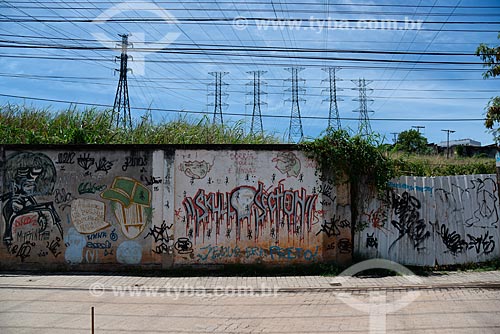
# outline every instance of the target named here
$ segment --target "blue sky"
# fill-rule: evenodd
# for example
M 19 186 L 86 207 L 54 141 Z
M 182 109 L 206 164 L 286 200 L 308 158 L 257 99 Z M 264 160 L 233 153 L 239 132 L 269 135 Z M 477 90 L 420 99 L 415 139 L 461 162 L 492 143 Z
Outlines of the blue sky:
M 498 46 L 500 1 L 446 0 L 393 1 L 341 0 L 162 1 L 84 1 L 19 0 L 0 2 L 0 104 L 21 103 L 60 110 L 70 104 L 10 97 L 15 96 L 105 105 L 113 105 L 118 77 L 114 70 L 119 64 L 114 62 L 121 34 L 128 33 L 133 44 L 129 51 L 133 73 L 129 75 L 129 93 L 133 116 L 136 120 L 150 106 L 155 121 L 174 119 L 181 115 L 197 120 L 204 112 L 212 119 L 211 95 L 213 78 L 208 72 L 219 71 L 226 72 L 224 119 L 225 123 L 243 120 L 248 130 L 252 111 L 248 71 L 266 70 L 263 100 L 268 103 L 262 109 L 265 130 L 287 139 L 290 111 L 289 73 L 283 68 L 293 66 L 305 67 L 302 73 L 305 102 L 300 104 L 305 136 L 316 137 L 326 128 L 329 104 L 321 101 L 327 98 L 324 67 L 339 67 L 339 109 L 341 118 L 357 118 L 359 103 L 353 100 L 359 95 L 352 80 L 363 78 L 370 82 L 371 127 L 392 142 L 393 134 L 418 125 L 430 142 L 441 142 L 447 137 L 442 129 L 456 130 L 451 139 L 471 138 L 486 144 L 492 143 L 492 136 L 485 131 L 482 121 L 470 120 L 484 117 L 484 109 L 491 97 L 500 94 L 500 79 L 483 80 L 480 58 L 472 55 L 480 42 Z M 342 126 L 357 129 L 357 120 L 342 120 Z M 420 29 L 406 29 L 405 22 L 421 23 Z M 393 29 L 383 29 L 386 20 L 397 20 Z M 392 119 L 413 119 L 409 121 L 397 121 Z M 263 27 L 267 23 L 276 25 Z

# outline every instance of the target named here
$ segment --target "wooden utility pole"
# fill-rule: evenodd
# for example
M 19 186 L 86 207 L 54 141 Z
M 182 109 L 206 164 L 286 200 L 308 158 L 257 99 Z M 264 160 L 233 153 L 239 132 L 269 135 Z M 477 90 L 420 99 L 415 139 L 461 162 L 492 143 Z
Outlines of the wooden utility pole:
M 440 130 L 447 133 L 447 159 L 449 159 L 450 155 L 450 133 L 454 133 L 457 131 L 446 129 L 448 130 Z

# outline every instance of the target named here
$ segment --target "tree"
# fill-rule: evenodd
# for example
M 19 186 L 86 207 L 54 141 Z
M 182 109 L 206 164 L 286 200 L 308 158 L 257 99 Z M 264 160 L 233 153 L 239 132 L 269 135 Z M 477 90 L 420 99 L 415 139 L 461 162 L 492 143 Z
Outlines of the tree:
M 399 133 L 395 147 L 396 150 L 411 153 L 423 154 L 428 152 L 427 144 L 428 144 L 427 140 L 419 131 L 412 129 Z
M 500 76 L 500 46 L 494 47 L 490 47 L 485 44 L 480 44 L 476 51 L 476 55 L 480 57 L 483 62 L 483 66 L 489 69 L 482 74 L 485 79 Z M 500 95 L 491 99 L 486 108 L 486 116 L 485 125 L 487 129 L 489 129 L 494 136 L 496 142 L 500 145 Z M 500 32 L 497 37 L 500 39 Z

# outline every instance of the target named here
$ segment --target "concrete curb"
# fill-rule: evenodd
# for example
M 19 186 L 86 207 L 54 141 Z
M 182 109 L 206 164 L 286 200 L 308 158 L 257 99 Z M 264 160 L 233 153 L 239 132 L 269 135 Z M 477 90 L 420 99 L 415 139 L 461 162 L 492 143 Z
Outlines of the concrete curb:
M 495 290 L 500 290 L 500 282 L 474 282 L 472 283 L 466 283 L 452 284 L 448 283 L 442 284 L 403 285 L 393 286 L 352 286 L 312 287 L 288 288 L 282 288 L 270 286 L 266 289 L 258 288 L 249 290 L 253 294 L 284 293 L 309 293 L 350 292 L 387 291 L 438 290 L 482 289 Z M 231 288 L 234 294 L 238 294 L 238 289 L 233 286 L 222 286 L 215 288 L 186 288 L 182 286 L 177 287 L 174 286 L 170 287 L 160 287 L 154 290 L 155 293 L 169 293 L 173 291 L 183 294 L 188 293 L 194 293 L 217 294 L 222 292 L 227 288 Z M 0 289 L 10 289 L 14 290 L 18 289 L 29 290 L 54 290 L 77 291 L 90 291 L 91 287 L 80 287 L 37 285 L 12 285 L 7 284 L 0 285 Z M 136 285 L 131 286 L 123 285 L 119 285 L 123 292 L 128 293 L 128 289 L 140 291 L 140 289 L 146 290 L 156 288 L 152 286 Z M 118 289 L 110 287 L 100 287 L 99 290 L 103 292 L 116 292 Z

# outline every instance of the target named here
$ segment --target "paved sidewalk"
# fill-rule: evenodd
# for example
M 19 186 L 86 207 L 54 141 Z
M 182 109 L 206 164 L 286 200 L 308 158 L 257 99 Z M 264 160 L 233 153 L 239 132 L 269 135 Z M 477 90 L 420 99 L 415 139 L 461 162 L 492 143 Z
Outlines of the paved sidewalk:
M 400 276 L 377 278 L 351 278 L 338 285 L 340 277 L 301 276 L 277 277 L 146 277 L 117 275 L 65 274 L 57 275 L 0 273 L 0 333 L 82 334 L 91 332 L 91 309 L 95 310 L 95 333 L 140 333 L 185 333 L 230 334 L 253 333 L 292 334 L 338 333 L 349 334 L 369 333 L 408 334 L 468 334 L 473 333 L 500 334 L 500 271 L 487 272 L 455 272 L 424 277 Z M 256 294 L 234 293 L 238 287 L 252 288 Z
M 308 290 L 333 290 L 382 289 L 409 289 L 450 288 L 500 288 L 500 271 L 489 271 L 487 272 L 439 272 L 426 277 L 420 276 L 359 277 L 342 278 L 338 277 L 308 276 L 251 277 L 152 277 L 130 276 L 119 274 L 106 274 L 100 275 L 79 273 L 75 274 L 38 274 L 0 273 L 0 288 L 14 287 L 18 288 L 61 289 L 87 290 L 92 286 L 96 286 L 104 291 L 118 286 L 129 287 L 154 287 L 159 288 L 166 287 L 181 290 L 185 288 L 208 291 L 223 287 L 246 287 L 256 291 L 266 288 L 276 289 L 280 292 Z

